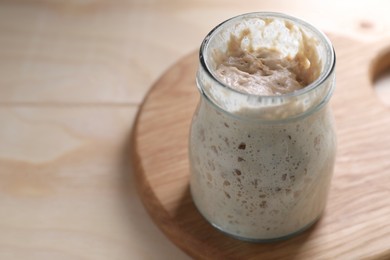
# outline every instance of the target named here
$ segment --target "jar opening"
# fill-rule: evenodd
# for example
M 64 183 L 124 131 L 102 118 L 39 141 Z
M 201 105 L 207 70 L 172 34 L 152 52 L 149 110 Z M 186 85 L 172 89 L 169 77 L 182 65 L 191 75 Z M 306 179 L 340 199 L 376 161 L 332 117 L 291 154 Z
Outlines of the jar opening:
M 335 62 L 335 52 L 329 40 L 324 34 L 309 24 L 296 18 L 278 13 L 261 12 L 259 13 L 251 13 L 237 16 L 223 22 L 214 28 L 206 37 L 202 43 L 200 50 L 200 66 L 197 79 L 199 89 L 210 101 L 227 112 L 233 112 L 238 111 L 242 108 L 261 110 L 266 106 L 268 113 L 271 106 L 280 108 L 288 104 L 294 104 L 294 109 L 284 117 L 294 117 L 315 107 L 327 101 L 332 94 Z M 299 80 L 305 83 L 303 87 L 290 91 L 274 94 L 263 92 L 256 93 L 238 88 L 229 84 L 229 79 L 224 81 L 217 73 L 218 54 L 225 53 L 229 50 L 232 40 L 236 39 L 235 45 L 238 49 L 250 51 L 265 48 L 269 50 L 276 50 L 285 58 L 297 57 L 300 51 L 304 50 L 304 56 L 290 62 L 299 62 L 296 70 Z M 252 81 L 246 84 L 251 88 Z M 264 113 L 257 111 L 257 116 Z M 273 115 L 268 114 L 269 118 L 273 118 Z

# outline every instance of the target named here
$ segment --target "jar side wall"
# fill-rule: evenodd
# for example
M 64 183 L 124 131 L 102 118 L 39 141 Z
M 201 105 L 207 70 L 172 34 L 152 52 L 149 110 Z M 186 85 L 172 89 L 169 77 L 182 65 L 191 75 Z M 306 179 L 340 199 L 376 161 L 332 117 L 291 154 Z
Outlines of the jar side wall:
M 327 106 L 298 122 L 275 125 L 242 124 L 240 120 L 222 113 L 217 110 L 205 100 L 201 100 L 196 117 L 193 122 L 191 131 L 190 146 L 191 189 L 195 204 L 206 219 L 226 232 L 235 236 L 253 239 L 272 239 L 289 235 L 317 219 L 325 207 L 328 189 L 333 170 L 336 145 L 330 110 Z

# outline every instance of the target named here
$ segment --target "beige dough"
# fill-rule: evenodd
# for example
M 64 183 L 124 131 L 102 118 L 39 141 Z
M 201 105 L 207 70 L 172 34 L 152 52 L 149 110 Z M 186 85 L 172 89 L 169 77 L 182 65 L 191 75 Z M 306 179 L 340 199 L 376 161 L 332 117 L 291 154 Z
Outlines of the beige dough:
M 302 33 L 302 38 L 298 51 L 294 57 L 284 57 L 282 53 L 275 49 L 266 48 L 253 49 L 252 45 L 248 48 L 242 48 L 242 42 L 244 38 L 251 38 L 251 34 L 249 30 L 243 30 L 238 38 L 232 34 L 228 46 L 226 53 L 216 53 L 214 58 L 217 65 L 215 72 L 215 76 L 223 83 L 241 92 L 258 95 L 279 95 L 289 93 L 305 87 L 317 79 L 321 72 L 321 65 L 313 41 L 309 39 Z

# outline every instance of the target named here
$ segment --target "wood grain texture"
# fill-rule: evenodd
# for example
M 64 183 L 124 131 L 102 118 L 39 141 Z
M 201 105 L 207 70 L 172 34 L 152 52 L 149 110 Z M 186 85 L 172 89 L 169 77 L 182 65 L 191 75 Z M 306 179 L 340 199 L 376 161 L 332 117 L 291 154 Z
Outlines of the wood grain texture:
M 31 1 L 25 0 L 11 1 L 0 1 L 0 102 L 16 104 L 90 103 L 109 104 L 115 103 L 130 104 L 139 104 L 150 86 L 167 68 L 181 57 L 199 46 L 200 42 L 212 27 L 224 20 L 238 14 L 257 10 L 286 12 L 306 20 L 325 30 L 346 33 L 369 41 L 390 33 L 390 24 L 386 7 L 380 8 L 384 2 L 376 1 L 365 2 L 331 0 L 325 3 L 305 0 L 296 0 L 293 5 L 288 1 L 264 1 L 250 0 L 244 5 L 233 0 L 191 1 L 184 3 L 172 0 L 158 1 L 128 0 L 115 0 L 111 1 L 97 0 L 82 1 L 78 0 L 60 1 L 37 0 Z M 328 19 L 331 12 L 333 19 Z
M 261 10 L 284 12 L 301 18 L 328 32 L 337 32 L 368 43 L 390 34 L 389 3 L 381 0 L 359 1 L 349 0 L 341 1 L 335 0 L 323 1 L 299 0 L 293 1 L 248 0 L 244 3 L 234 0 L 190 0 L 186 1 L 168 0 L 1 0 L 0 5 L 0 260 L 29 259 L 190 259 L 166 238 L 153 223 L 139 200 L 129 158 L 129 137 L 136 112 L 151 84 L 166 70 L 186 54 L 196 49 L 213 26 L 228 18 L 242 13 Z M 344 154 L 344 160 L 355 160 L 356 153 L 348 157 Z M 344 44 L 352 49 L 350 40 Z M 379 151 L 377 156 L 385 157 Z
M 243 242 L 227 237 L 210 226 L 197 211 L 191 199 L 188 186 L 189 174 L 187 152 L 189 124 L 199 98 L 195 84 L 195 74 L 198 62 L 196 52 L 186 56 L 167 71 L 156 83 L 145 100 L 138 115 L 133 135 L 133 159 L 135 163 L 138 188 L 145 206 L 157 224 L 170 239 L 193 257 L 201 259 L 328 259 L 390 259 L 390 253 L 390 159 L 390 109 L 378 101 L 371 84 L 372 67 L 375 60 L 390 41 L 385 41 L 375 44 L 364 44 L 339 35 L 331 37 L 337 54 L 337 87 L 331 103 L 334 110 L 338 135 L 338 152 L 336 166 L 329 199 L 325 214 L 315 226 L 297 237 L 282 242 L 266 244 L 255 244 Z
M 154 225 L 143 208 L 135 190 L 135 185 L 129 158 L 129 139 L 136 108 L 129 107 L 69 106 L 54 106 L 18 107 L 0 106 L 0 260 L 31 259 L 97 259 L 157 259 L 162 255 L 167 258 L 176 259 L 185 259 L 185 255 L 174 247 Z M 154 251 L 149 249 L 148 243 L 154 244 Z

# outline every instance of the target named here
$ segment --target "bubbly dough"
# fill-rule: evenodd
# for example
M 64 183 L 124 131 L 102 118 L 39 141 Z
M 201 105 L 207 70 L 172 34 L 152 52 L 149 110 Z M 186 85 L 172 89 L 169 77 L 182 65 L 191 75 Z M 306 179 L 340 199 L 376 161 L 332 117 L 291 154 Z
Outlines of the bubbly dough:
M 191 175 L 191 191 L 195 204 L 203 216 L 216 227 L 233 236 L 249 240 L 266 240 L 284 237 L 304 229 L 319 218 L 325 206 L 334 164 L 336 147 L 330 110 L 326 107 L 297 120 L 278 122 L 292 111 L 301 110 L 301 102 L 293 102 L 278 106 L 271 106 L 267 111 L 256 107 L 241 108 L 230 113 L 221 112 L 210 102 L 202 98 L 192 122 L 189 151 Z M 250 43 L 250 30 L 245 30 L 238 36 L 231 35 L 226 51 L 215 51 L 209 64 L 215 77 L 221 82 L 238 91 L 258 95 L 280 95 L 302 89 L 316 80 L 321 73 L 322 65 L 318 57 L 315 40 L 307 37 L 301 30 L 302 36 L 297 46 L 296 53 L 292 52 L 292 57 L 284 55 L 274 48 L 253 48 Z M 252 118 L 259 113 L 266 113 L 270 119 L 278 121 L 275 123 L 263 124 L 254 120 L 244 120 L 248 115 Z M 230 95 L 216 95 L 211 99 L 221 103 Z M 288 30 L 292 29 L 292 24 L 285 24 Z M 219 93 L 217 87 L 213 93 Z
M 238 38 L 232 34 L 225 53 L 217 52 L 214 58 L 217 65 L 215 74 L 218 79 L 225 84 L 241 92 L 258 95 L 279 95 L 284 94 L 298 90 L 308 85 L 318 78 L 321 72 L 321 64 L 315 49 L 314 43 L 302 33 L 302 38 L 298 51 L 294 57 L 284 57 L 282 53 L 275 49 L 269 48 L 261 48 L 255 49 L 251 46 L 248 48 L 242 48 L 242 42 L 244 38 L 250 38 L 251 34 L 249 30 L 243 30 Z

